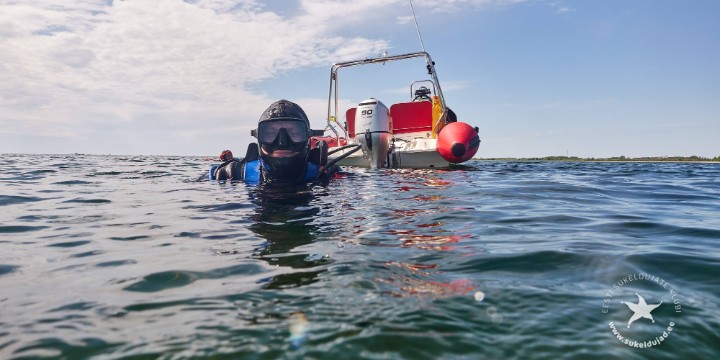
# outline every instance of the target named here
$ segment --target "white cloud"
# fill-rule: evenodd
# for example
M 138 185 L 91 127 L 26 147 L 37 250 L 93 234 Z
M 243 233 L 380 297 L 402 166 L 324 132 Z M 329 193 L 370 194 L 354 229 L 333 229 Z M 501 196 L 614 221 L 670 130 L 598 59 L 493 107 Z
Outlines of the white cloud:
M 222 131 L 213 128 L 218 123 L 227 123 L 232 129 L 244 131 L 253 126 L 260 113 L 274 98 L 265 93 L 249 90 L 258 84 L 279 74 L 306 67 L 325 66 L 340 60 L 373 56 L 391 47 L 387 40 L 358 37 L 342 37 L 339 30 L 357 25 L 370 15 L 379 13 L 390 19 L 407 12 L 405 0 L 300 0 L 298 11 L 286 16 L 265 9 L 265 5 L 255 0 L 22 0 L 0 0 L 0 134 L 35 139 L 42 137 L 63 137 L 79 143 L 91 137 L 122 143 L 118 137 L 127 136 L 124 142 L 142 147 L 133 136 L 144 131 L 147 136 L 171 143 L 175 133 L 181 139 L 199 125 L 209 134 Z M 451 0 L 447 2 L 416 0 L 416 7 L 428 11 L 443 11 L 460 6 L 486 6 L 515 3 L 523 0 Z M 304 99 L 314 108 L 323 108 L 310 99 Z M 147 147 L 138 152 L 154 152 L 157 148 Z M 112 148 L 93 150 L 100 152 L 117 151 Z M 0 152 L 15 150 L 0 146 Z
M 507 6 L 522 3 L 529 0 L 447 0 L 443 1 L 429 0 L 415 0 L 413 3 L 417 9 L 422 8 L 432 12 L 453 12 L 468 8 L 468 7 L 479 8 L 490 8 Z
M 270 102 L 266 95 L 249 92 L 248 86 L 280 73 L 304 67 L 329 64 L 340 59 L 372 55 L 389 45 L 383 40 L 360 38 L 345 39 L 329 32 L 315 5 L 303 2 L 303 12 L 292 18 L 284 18 L 272 12 L 264 12 L 256 1 L 201 0 L 193 3 L 176 0 L 151 0 L 115 1 L 109 7 L 105 1 L 57 1 L 29 2 L 6 1 L 0 4 L 0 65 L 0 124 L 4 133 L 81 137 L 101 124 L 121 122 L 157 121 L 168 129 L 218 113 L 255 119 Z M 333 12 L 325 10 L 325 17 Z
M 563 1 L 551 1 L 549 4 L 551 8 L 555 9 L 556 14 L 566 14 L 574 12 L 576 10 L 565 5 Z
M 439 13 L 454 13 L 469 9 L 469 8 L 476 9 L 501 8 L 526 2 L 530 0 L 447 0 L 443 1 L 431 0 L 414 0 L 413 4 L 417 18 L 420 18 L 426 15 L 434 16 Z M 402 10 L 396 17 L 397 23 L 401 25 L 414 22 L 410 9 L 408 0 L 395 0 L 394 3 L 406 6 Z

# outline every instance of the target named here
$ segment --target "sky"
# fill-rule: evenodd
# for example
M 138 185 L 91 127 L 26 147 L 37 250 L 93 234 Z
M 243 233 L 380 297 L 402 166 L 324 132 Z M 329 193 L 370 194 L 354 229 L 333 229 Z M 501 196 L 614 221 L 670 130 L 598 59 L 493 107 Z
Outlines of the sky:
M 253 139 L 250 135 L 264 109 L 274 101 L 287 98 L 305 109 L 314 128 L 323 129 L 326 122 L 330 65 L 336 62 L 421 51 L 408 0 L 0 0 L 0 153 L 79 153 L 133 155 L 216 155 L 229 148 L 239 157 Z M 548 0 L 414 0 L 414 5 L 425 48 L 432 56 L 447 103 L 461 120 L 479 128 L 482 142 L 477 157 L 535 157 L 564 155 L 584 157 L 638 156 L 720 156 L 720 0 L 614 0 L 592 1 Z M 340 70 L 340 104 L 345 109 L 373 96 L 388 105 L 408 101 L 411 81 L 427 79 L 422 59 Z

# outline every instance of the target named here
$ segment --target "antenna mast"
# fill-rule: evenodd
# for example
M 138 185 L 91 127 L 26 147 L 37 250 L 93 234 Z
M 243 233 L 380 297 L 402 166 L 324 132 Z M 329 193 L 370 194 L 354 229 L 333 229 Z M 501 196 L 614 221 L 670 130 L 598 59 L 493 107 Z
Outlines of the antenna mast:
M 423 52 L 426 52 L 423 41 L 418 24 L 415 13 L 414 8 L 412 2 L 412 0 L 409 0 L 410 5 L 413 16 L 414 21 L 419 39 L 422 49 Z

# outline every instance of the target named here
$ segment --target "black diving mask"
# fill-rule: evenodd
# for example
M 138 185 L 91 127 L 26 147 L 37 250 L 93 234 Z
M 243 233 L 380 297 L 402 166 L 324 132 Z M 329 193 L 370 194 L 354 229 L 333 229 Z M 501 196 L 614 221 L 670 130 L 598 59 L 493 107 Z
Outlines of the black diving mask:
M 306 123 L 299 120 L 283 119 L 281 120 L 262 121 L 258 125 L 258 129 L 257 133 L 259 142 L 268 144 L 276 142 L 276 139 L 283 142 L 290 141 L 296 143 L 305 143 L 309 137 L 310 132 Z M 286 136 L 281 136 L 281 130 L 284 130 Z
M 298 157 L 304 159 L 307 152 L 307 146 L 310 132 L 306 122 L 293 119 L 278 119 L 280 120 L 263 121 L 258 124 L 258 128 L 257 135 L 260 147 L 261 156 L 267 160 L 271 158 L 294 158 Z

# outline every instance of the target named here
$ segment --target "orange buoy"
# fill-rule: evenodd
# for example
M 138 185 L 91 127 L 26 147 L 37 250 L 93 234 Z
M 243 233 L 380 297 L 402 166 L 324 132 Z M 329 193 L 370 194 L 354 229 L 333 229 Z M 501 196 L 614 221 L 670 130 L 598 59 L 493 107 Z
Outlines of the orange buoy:
M 437 138 L 436 150 L 444 159 L 451 163 L 461 163 L 466 161 L 473 157 L 477 152 L 479 147 L 480 141 L 477 131 L 467 123 L 459 122 L 453 122 L 443 126 Z

